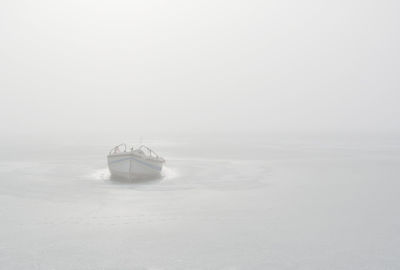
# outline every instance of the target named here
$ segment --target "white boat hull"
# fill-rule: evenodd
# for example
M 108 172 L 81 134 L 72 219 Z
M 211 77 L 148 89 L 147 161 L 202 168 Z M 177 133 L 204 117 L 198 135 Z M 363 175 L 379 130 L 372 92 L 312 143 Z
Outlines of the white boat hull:
M 114 177 L 130 179 L 151 178 L 160 177 L 164 161 L 149 159 L 138 156 L 132 153 L 120 153 L 120 154 L 107 155 L 108 167 L 111 174 Z

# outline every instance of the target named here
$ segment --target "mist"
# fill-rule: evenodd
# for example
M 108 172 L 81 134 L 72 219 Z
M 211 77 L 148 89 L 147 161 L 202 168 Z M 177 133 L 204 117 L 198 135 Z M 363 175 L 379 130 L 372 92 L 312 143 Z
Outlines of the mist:
M 332 269 L 400 269 L 399 209 L 400 167 L 400 80 L 399 1 L 293 1 L 237 1 L 119 0 L 21 1 L 2 0 L 0 8 L 0 268 L 11 270 L 34 269 L 127 269 L 248 269 L 309 270 Z
M 3 126 L 1 137 L 10 138 L 53 137 L 65 138 L 72 135 L 101 136 L 101 134 L 118 132 L 143 135 L 173 132 L 311 132 L 399 132 L 399 90 L 399 19 L 396 11 L 400 8 L 397 1 L 206 1 L 197 2 L 177 1 L 86 1 L 2 1 L 0 12 L 0 60 L 1 79 L 0 120 Z

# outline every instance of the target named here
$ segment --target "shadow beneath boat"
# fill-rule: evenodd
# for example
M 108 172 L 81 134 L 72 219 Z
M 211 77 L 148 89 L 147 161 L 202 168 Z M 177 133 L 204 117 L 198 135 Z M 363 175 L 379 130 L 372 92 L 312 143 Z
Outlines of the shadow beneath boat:
M 147 184 L 155 184 L 159 183 L 163 180 L 163 176 L 162 175 L 158 176 L 156 176 L 148 177 L 150 176 L 144 177 L 127 178 L 116 176 L 111 175 L 109 179 L 110 180 L 112 184 L 123 185 L 127 185 L 142 184 L 140 185 Z

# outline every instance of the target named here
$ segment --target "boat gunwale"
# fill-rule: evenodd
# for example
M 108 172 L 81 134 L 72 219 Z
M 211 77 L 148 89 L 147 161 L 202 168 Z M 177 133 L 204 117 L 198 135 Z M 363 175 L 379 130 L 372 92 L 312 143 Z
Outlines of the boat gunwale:
M 120 153 L 112 154 L 107 155 L 107 158 L 114 157 L 123 157 L 130 156 L 138 158 L 144 160 L 154 161 L 156 162 L 165 163 L 165 161 L 162 157 L 156 158 L 144 156 L 138 155 L 133 152 L 124 152 Z

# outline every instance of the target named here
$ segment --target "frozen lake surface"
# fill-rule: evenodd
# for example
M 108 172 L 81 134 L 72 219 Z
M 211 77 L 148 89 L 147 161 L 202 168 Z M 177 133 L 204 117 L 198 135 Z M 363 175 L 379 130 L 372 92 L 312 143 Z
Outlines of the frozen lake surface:
M 113 145 L 98 143 L 79 145 L 48 146 L 40 148 L 4 147 L 0 159 L 0 269 L 253 269 L 400 269 L 400 142 L 395 139 L 306 139 L 302 140 L 251 138 L 245 140 L 205 139 L 188 138 L 183 140 L 152 140 L 147 143 L 168 161 L 161 180 L 136 182 L 121 182 L 110 179 L 106 166 L 105 154 Z

